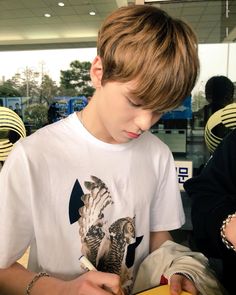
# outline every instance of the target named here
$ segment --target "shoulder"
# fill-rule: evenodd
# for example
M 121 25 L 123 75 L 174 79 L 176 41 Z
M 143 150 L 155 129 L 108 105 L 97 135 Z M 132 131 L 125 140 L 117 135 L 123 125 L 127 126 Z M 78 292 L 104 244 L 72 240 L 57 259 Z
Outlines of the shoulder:
M 39 140 L 43 140 L 44 138 L 49 141 L 56 138 L 58 136 L 63 136 L 65 132 L 66 134 L 68 131 L 68 129 L 72 129 L 74 126 L 75 121 L 75 117 L 72 115 L 71 115 L 66 118 L 51 124 L 45 126 L 39 129 L 29 136 L 24 139 L 25 142 L 33 142 Z
M 148 131 L 143 134 L 143 138 L 147 144 L 147 142 L 151 145 L 157 146 L 162 149 L 165 150 L 169 150 L 169 147 L 157 136 L 159 135 L 155 135 L 150 131 Z
M 43 155 L 47 154 L 51 155 L 51 153 L 59 153 L 62 149 L 71 144 L 75 136 L 74 135 L 76 128 L 73 124 L 73 120 L 68 117 L 61 120 L 43 127 L 39 129 L 30 135 L 23 139 L 19 141 L 18 150 L 19 150 L 30 157 L 40 156 L 43 157 Z M 13 148 L 16 149 L 16 147 Z
M 227 137 L 226 135 L 225 141 L 228 141 L 234 144 L 236 144 L 236 129 L 232 130 L 232 131 Z
M 172 152 L 170 150 L 166 143 L 165 143 L 157 136 L 153 134 L 149 131 L 146 131 L 142 136 L 142 141 L 141 148 L 143 153 L 147 154 L 155 160 L 157 160 L 159 162 L 164 162 L 168 161 L 173 158 Z
M 226 152 L 225 153 L 232 151 L 234 153 L 235 153 L 236 143 L 236 129 L 233 129 L 227 134 L 219 144 L 215 150 L 215 153 L 214 151 L 213 156 Z

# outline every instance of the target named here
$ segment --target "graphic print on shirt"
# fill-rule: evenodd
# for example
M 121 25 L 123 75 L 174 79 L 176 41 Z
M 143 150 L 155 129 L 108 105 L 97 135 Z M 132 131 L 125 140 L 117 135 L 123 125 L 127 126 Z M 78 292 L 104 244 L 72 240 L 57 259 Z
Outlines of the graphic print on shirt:
M 82 247 L 81 251 L 99 271 L 115 273 L 120 275 L 122 285 L 126 294 L 130 294 L 133 283 L 133 267 L 135 255 L 135 250 L 142 240 L 142 237 L 135 237 L 135 218 L 126 216 L 117 220 L 112 223 L 107 220 L 103 211 L 114 204 L 110 193 L 107 187 L 103 181 L 95 176 L 91 176 L 92 181 L 86 181 L 84 184 L 88 192 L 79 196 L 81 200 L 78 200 L 78 193 L 82 190 L 78 181 L 75 183 L 71 197 L 70 204 L 70 220 L 72 224 L 77 219 L 79 226 L 79 233 L 81 240 Z M 77 202 L 76 206 L 79 210 L 79 218 L 75 218 L 75 207 L 72 208 L 71 204 L 75 205 L 75 201 L 71 201 L 76 198 L 72 198 L 73 192 L 77 195 Z

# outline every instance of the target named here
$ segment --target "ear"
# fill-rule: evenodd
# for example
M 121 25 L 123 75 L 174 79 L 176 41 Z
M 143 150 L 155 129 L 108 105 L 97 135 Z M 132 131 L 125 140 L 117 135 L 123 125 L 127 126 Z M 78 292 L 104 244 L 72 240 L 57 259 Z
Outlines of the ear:
M 96 57 L 92 63 L 90 71 L 90 76 L 94 87 L 96 88 L 101 87 L 101 83 L 103 72 L 102 64 L 102 60 L 101 60 L 100 56 L 96 56 Z

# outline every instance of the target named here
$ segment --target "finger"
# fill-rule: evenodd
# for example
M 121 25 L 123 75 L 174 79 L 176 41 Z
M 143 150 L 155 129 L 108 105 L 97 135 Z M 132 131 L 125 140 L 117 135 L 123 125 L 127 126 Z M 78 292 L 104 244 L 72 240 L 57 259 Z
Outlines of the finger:
M 189 292 L 192 295 L 198 295 L 198 291 L 193 281 L 184 276 L 182 276 L 182 290 Z
M 171 291 L 171 295 L 181 294 L 182 290 L 186 291 L 192 295 L 198 295 L 199 293 L 195 286 L 193 282 L 184 276 L 176 274 L 172 276 L 170 282 L 170 286 L 173 286 L 173 288 L 170 287 Z
M 102 287 L 103 289 L 111 294 L 116 295 L 123 295 L 123 291 L 122 291 L 120 287 L 117 291 L 114 289 L 117 289 L 113 287 L 113 288 L 106 285 L 103 285 Z
M 113 292 L 110 288 L 105 287 L 104 285 L 102 286 L 99 285 L 89 280 L 84 280 L 82 284 L 80 282 L 79 287 L 78 295 L 79 294 L 84 295 L 92 294 L 93 295 L 122 295 L 124 294 L 119 292 L 117 293 Z M 72 294 L 77 294 L 77 293 L 78 292 L 74 293 Z
M 190 284 L 187 286 L 186 287 L 184 290 L 188 292 L 192 295 L 198 295 L 199 293 L 195 286 L 192 284 L 190 286 Z
M 111 293 L 111 294 L 118 295 L 124 295 L 123 291 L 122 290 L 121 284 L 120 283 L 116 284 L 114 283 L 111 285 L 105 284 L 103 285 L 103 289 Z
M 177 295 L 181 294 L 182 290 L 182 276 L 180 275 L 173 275 L 171 276 L 170 285 L 170 294 L 173 295 Z
M 99 286 L 112 294 L 117 294 L 122 295 L 122 290 L 121 286 L 120 277 L 119 276 L 115 274 L 107 273 L 96 271 L 90 271 L 88 274 L 93 282 L 95 284 Z

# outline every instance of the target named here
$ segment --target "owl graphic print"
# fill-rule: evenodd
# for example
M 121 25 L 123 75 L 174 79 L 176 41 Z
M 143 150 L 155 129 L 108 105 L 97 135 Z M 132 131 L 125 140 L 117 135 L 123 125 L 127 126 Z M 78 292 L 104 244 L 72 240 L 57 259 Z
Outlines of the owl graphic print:
M 135 248 L 139 245 L 142 240 L 142 237 L 136 237 L 135 232 L 135 216 L 126 216 L 118 219 L 111 223 L 106 216 L 105 211 L 111 209 L 114 204 L 112 196 L 104 182 L 100 179 L 94 176 L 91 176 L 91 180 L 85 181 L 84 185 L 88 191 L 81 195 L 81 187 L 78 181 L 75 182 L 71 197 L 71 203 L 75 204 L 77 202 L 72 199 L 81 197 L 78 210 L 78 220 L 79 230 L 78 230 L 81 241 L 81 253 L 95 266 L 97 270 L 105 272 L 114 273 L 120 275 L 122 286 L 126 294 L 130 294 L 133 283 L 133 269 L 135 254 Z M 74 219 L 73 214 L 74 209 L 71 204 L 70 217 L 72 223 Z

